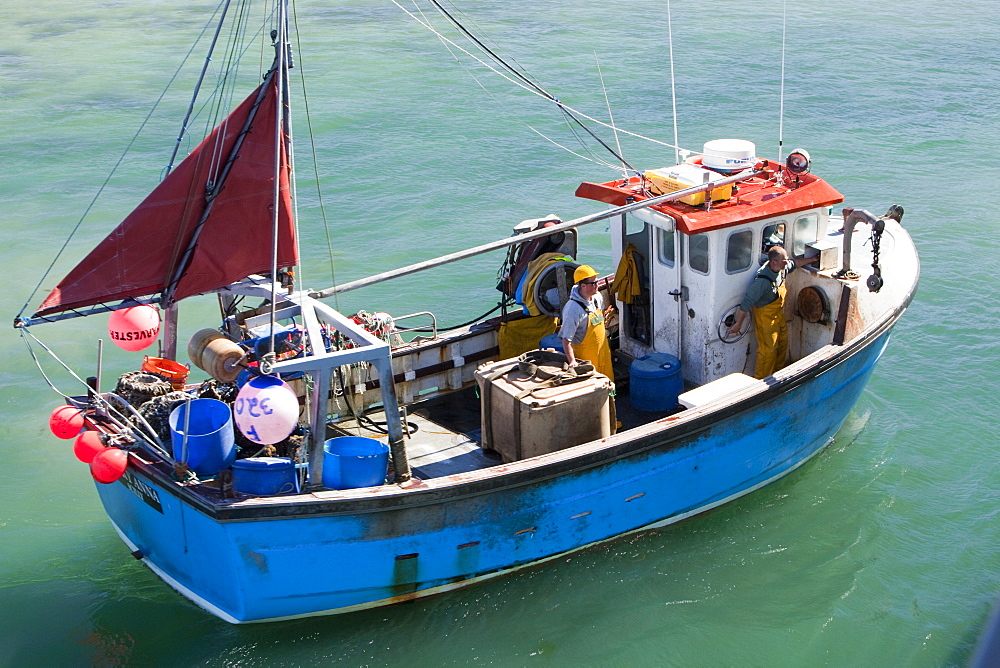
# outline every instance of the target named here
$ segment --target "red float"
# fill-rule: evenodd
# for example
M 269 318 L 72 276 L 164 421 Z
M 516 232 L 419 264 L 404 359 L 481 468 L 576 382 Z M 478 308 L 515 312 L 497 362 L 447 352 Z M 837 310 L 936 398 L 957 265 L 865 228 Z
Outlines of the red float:
M 158 310 L 150 305 L 140 305 L 124 309 L 120 309 L 112 312 L 109 318 L 108 325 L 109 336 L 116 345 L 126 351 L 138 351 L 146 348 L 154 342 L 159 334 L 160 324 L 160 318 Z
M 105 444 L 101 441 L 99 433 L 95 431 L 84 431 L 77 436 L 73 450 L 76 457 L 83 463 L 91 463 L 97 454 L 105 449 Z
M 73 438 L 78 435 L 83 427 L 84 421 L 82 413 L 75 407 L 68 405 L 62 405 L 53 410 L 49 419 L 49 427 L 53 434 L 59 438 L 64 439 L 68 439 Z
M 99 451 L 90 463 L 90 469 L 93 477 L 98 483 L 107 484 L 115 482 L 125 474 L 128 461 L 128 455 L 125 451 L 112 447 Z

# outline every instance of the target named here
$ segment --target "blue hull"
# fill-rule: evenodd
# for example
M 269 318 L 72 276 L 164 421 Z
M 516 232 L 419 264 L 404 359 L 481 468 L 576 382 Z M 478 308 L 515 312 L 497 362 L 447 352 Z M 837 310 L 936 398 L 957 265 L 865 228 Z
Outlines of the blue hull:
M 232 506 L 225 512 L 209 512 L 140 465 L 132 468 L 122 482 L 97 486 L 105 509 L 125 542 L 167 582 L 207 610 L 231 622 L 259 621 L 362 609 L 445 591 L 637 530 L 670 524 L 743 495 L 791 472 L 821 450 L 836 433 L 863 390 L 890 336 L 888 328 L 864 342 L 857 342 L 818 367 L 784 380 L 760 395 L 679 425 L 664 420 L 635 438 L 598 451 L 520 472 L 499 472 L 466 484 L 380 497 L 293 504 L 276 499 Z

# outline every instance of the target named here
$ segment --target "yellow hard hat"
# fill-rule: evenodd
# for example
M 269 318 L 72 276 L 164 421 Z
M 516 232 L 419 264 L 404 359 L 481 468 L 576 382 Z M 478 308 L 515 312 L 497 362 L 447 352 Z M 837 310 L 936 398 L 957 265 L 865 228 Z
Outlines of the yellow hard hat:
M 597 276 L 597 272 L 593 268 L 588 265 L 580 265 L 575 270 L 573 279 L 575 284 L 592 277 Z

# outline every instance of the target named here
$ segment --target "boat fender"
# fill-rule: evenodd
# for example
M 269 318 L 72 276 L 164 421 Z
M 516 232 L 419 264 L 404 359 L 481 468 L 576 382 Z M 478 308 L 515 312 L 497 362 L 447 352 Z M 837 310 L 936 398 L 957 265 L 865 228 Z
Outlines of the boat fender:
M 202 364 L 202 358 L 206 347 L 214 340 L 226 338 L 218 329 L 206 328 L 196 332 L 189 341 L 187 349 L 188 356 L 191 362 L 203 370 L 208 371 Z
M 221 337 L 208 342 L 203 351 L 198 366 L 207 372 L 212 378 L 225 383 L 234 382 L 242 369 L 241 363 L 247 353 L 238 344 L 224 337 Z

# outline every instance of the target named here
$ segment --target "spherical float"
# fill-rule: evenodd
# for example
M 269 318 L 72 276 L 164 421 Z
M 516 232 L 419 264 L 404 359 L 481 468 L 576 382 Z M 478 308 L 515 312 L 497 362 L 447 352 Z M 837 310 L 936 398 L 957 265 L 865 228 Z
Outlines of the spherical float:
M 91 474 L 96 481 L 103 484 L 109 484 L 115 482 L 123 476 L 126 470 L 128 462 L 128 456 L 125 451 L 114 447 L 110 447 L 98 452 L 90 463 Z
M 144 349 L 151 345 L 156 339 L 159 333 L 160 325 L 160 316 L 158 311 L 153 305 L 141 305 L 117 310 L 111 313 L 108 323 L 108 330 L 111 340 L 121 349 L 132 352 Z
M 234 419 L 237 426 L 244 435 L 253 442 L 264 445 L 278 443 L 289 436 L 297 424 L 299 412 L 298 399 L 290 386 L 279 378 L 268 376 L 259 376 L 249 380 L 239 391 L 234 406 Z
M 76 457 L 82 462 L 88 464 L 92 462 L 96 455 L 104 450 L 105 446 L 100 437 L 99 433 L 95 431 L 89 430 L 79 434 L 76 439 L 73 450 Z
M 84 418 L 82 412 L 78 409 L 69 405 L 61 405 L 52 411 L 50 415 L 49 422 L 50 429 L 55 436 L 62 439 L 68 439 L 76 437 L 80 432 L 84 424 Z

